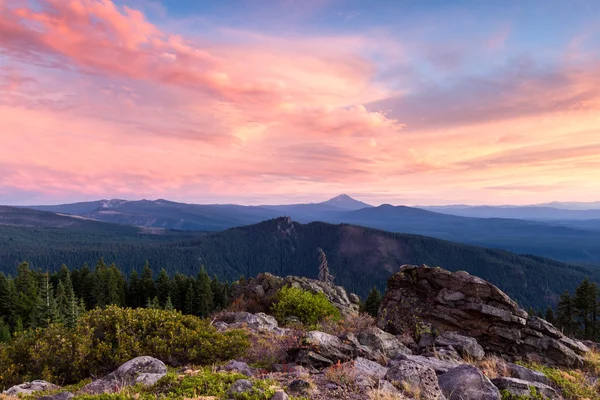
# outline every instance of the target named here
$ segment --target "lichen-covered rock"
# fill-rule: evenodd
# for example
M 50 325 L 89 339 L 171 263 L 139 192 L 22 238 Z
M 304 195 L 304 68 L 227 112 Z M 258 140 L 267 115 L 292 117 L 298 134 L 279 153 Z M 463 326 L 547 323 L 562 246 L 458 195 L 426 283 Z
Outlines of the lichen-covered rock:
M 232 299 L 238 299 L 249 305 L 249 312 L 267 312 L 274 301 L 276 293 L 283 287 L 289 286 L 303 289 L 316 294 L 323 293 L 340 312 L 345 316 L 358 314 L 360 298 L 353 294 L 348 295 L 344 288 L 331 284 L 308 278 L 295 276 L 290 276 L 283 278 L 267 273 L 261 273 L 256 278 L 252 278 L 245 282 L 236 282 L 232 287 Z
M 293 381 L 288 385 L 288 390 L 293 393 L 298 394 L 306 394 L 310 390 L 311 386 L 310 382 L 307 381 L 302 379 L 297 379 Z
M 241 379 L 236 381 L 232 384 L 228 390 L 228 394 L 232 395 L 242 393 L 248 392 L 248 391 L 252 390 L 253 386 L 252 382 L 248 380 L 244 379 Z
M 418 363 L 422 365 L 430 368 L 434 370 L 438 375 L 445 373 L 462 364 L 459 362 L 454 360 L 452 361 L 442 360 L 435 357 L 428 357 L 417 355 L 399 355 L 394 359 L 390 360 L 387 365 L 388 368 L 392 368 L 397 365 L 402 361 L 406 360 Z
M 284 334 L 288 331 L 279 327 L 276 319 L 272 316 L 262 313 L 253 314 L 248 312 L 232 312 L 219 315 L 214 325 L 217 329 L 224 330 L 234 328 L 241 328 L 246 327 L 256 332 L 269 332 L 279 334 Z
M 32 394 L 38 392 L 50 390 L 55 390 L 60 387 L 49 382 L 41 380 L 34 380 L 34 381 L 21 384 L 13 386 L 3 392 L 3 394 L 11 396 L 16 396 L 20 394 L 27 395 Z
M 492 383 L 501 391 L 505 390 L 512 395 L 516 397 L 522 396 L 524 397 L 532 395 L 532 392 L 540 395 L 545 399 L 559 399 L 561 398 L 555 390 L 549 386 L 539 382 L 533 382 L 515 378 L 502 377 L 498 378 L 492 379 Z
M 242 374 L 248 377 L 253 377 L 255 374 L 255 370 L 248 365 L 247 363 L 233 360 L 218 368 L 221 371 L 234 372 Z
M 565 337 L 560 331 L 543 319 L 536 317 L 531 317 L 503 292 L 491 283 L 462 271 L 452 273 L 444 269 L 422 266 L 404 265 L 399 272 L 391 277 L 379 312 L 378 321 L 379 327 L 392 333 L 398 333 L 418 327 L 424 322 L 429 324 L 431 334 L 421 335 L 430 341 L 419 344 L 428 347 L 437 346 L 442 343 L 450 344 L 460 352 L 478 359 L 481 352 L 469 346 L 445 339 L 444 335 L 461 335 L 473 338 L 487 352 L 523 357 L 533 355 L 544 363 L 563 366 L 578 366 L 583 364 L 583 357 L 589 350 L 583 343 Z M 436 337 L 441 331 L 442 335 Z
M 546 385 L 550 385 L 550 380 L 544 373 L 527 368 L 517 364 L 509 363 L 508 362 L 507 367 L 508 371 L 512 377 L 520 379 L 531 382 L 538 382 Z
M 163 362 L 155 358 L 147 356 L 141 356 L 127 362 L 120 367 L 115 371 L 104 377 L 96 380 L 85 386 L 81 390 L 82 393 L 89 394 L 98 394 L 115 392 L 126 386 L 132 386 L 139 383 L 145 386 L 152 386 L 167 374 L 167 368 Z
M 272 400 L 289 400 L 289 397 L 286 393 L 282 391 L 278 391 L 269 399 Z
M 389 369 L 385 377 L 386 380 L 391 382 L 409 395 L 417 393 L 423 398 L 428 399 L 445 399 L 439 386 L 436 374 L 433 369 L 412 361 L 406 360 L 402 360 Z
M 497 387 L 475 367 L 471 365 L 466 364 L 448 371 L 438 377 L 438 382 L 441 389 L 448 400 L 501 400 L 501 395 Z
M 380 351 L 386 358 L 393 358 L 400 354 L 412 354 L 412 351 L 405 346 L 402 342 L 393 335 L 383 331 L 383 330 L 374 327 L 366 331 L 360 332 L 356 335 L 360 344 L 368 347 L 376 351 Z
M 435 338 L 434 345 L 445 347 L 450 346 L 457 350 L 463 358 L 479 360 L 483 359 L 485 355 L 484 349 L 480 346 L 475 338 L 465 336 L 454 332 L 448 331 L 442 333 Z

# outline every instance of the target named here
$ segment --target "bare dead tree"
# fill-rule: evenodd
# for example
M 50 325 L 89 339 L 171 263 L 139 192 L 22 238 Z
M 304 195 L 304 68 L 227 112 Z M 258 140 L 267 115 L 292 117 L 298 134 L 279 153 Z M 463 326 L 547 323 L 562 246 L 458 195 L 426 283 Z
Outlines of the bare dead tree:
M 326 256 L 321 247 L 317 248 L 317 253 L 319 264 L 319 275 L 318 277 L 319 281 L 331 284 L 335 278 L 329 273 L 329 270 Z

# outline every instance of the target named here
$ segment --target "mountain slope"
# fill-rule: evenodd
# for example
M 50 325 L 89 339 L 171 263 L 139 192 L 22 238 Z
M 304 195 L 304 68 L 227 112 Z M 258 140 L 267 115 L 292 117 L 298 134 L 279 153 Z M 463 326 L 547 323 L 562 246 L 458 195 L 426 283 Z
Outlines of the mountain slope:
M 459 216 L 483 218 L 505 218 L 544 221 L 562 221 L 600 219 L 600 209 L 577 210 L 538 206 L 501 207 L 495 206 L 425 206 L 420 208 L 435 212 Z
M 54 270 L 64 263 L 75 269 L 86 263 L 93 265 L 102 256 L 108 263 L 115 262 L 127 272 L 141 268 L 147 259 L 156 272 L 164 267 L 170 273 L 196 274 L 203 264 L 210 273 L 229 280 L 237 279 L 240 275 L 251 276 L 266 271 L 281 275 L 301 275 L 315 278 L 317 274 L 316 247 L 322 247 L 327 255 L 332 274 L 336 276 L 336 282 L 364 297 L 373 285 L 383 287 L 387 278 L 404 263 L 438 265 L 451 270 L 466 270 L 496 284 L 524 305 L 532 305 L 540 308 L 556 300 L 558 295 L 567 289 L 572 289 L 586 276 L 596 277 L 593 271 L 542 258 L 522 256 L 503 251 L 486 249 L 420 236 L 397 234 L 351 225 L 334 225 L 323 223 L 299 224 L 284 217 L 249 226 L 241 227 L 198 237 L 191 233 L 168 233 L 164 235 L 108 234 L 70 229 L 37 229 L 0 226 L 0 267 L 11 274 L 19 261 L 28 260 L 37 268 Z

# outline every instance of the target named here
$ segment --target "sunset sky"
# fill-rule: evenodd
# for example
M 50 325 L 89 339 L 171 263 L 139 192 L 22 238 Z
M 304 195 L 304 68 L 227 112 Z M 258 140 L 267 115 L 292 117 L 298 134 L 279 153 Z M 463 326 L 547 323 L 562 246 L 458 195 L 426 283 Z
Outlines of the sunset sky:
M 0 204 L 52 204 L 103 198 L 148 199 L 164 198 L 183 202 L 257 204 L 320 201 L 344 192 L 372 204 L 526 204 L 550 201 L 600 201 L 600 1 L 422 0 L 219 0 L 0 0 Z

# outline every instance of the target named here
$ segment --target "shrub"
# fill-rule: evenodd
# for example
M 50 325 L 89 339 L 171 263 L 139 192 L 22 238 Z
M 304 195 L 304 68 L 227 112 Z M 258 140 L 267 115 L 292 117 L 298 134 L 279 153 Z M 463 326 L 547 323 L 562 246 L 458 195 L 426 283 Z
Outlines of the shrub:
M 291 348 L 299 346 L 301 337 L 303 333 L 300 331 L 290 330 L 283 334 L 279 334 L 272 332 L 249 332 L 249 340 L 251 344 L 246 353 L 240 360 L 244 361 L 258 368 L 263 369 L 270 370 L 274 364 L 282 364 L 286 362 L 287 356 L 287 351 Z
M 335 307 L 323 293 L 314 294 L 303 289 L 292 287 L 283 287 L 277 294 L 275 303 L 272 306 L 272 311 L 275 316 L 280 322 L 284 322 L 287 317 L 294 316 L 307 325 L 314 325 L 327 318 L 338 320 L 341 318 L 339 310 Z
M 97 309 L 86 313 L 73 329 L 57 324 L 17 334 L 11 342 L 0 345 L 0 384 L 5 386 L 40 378 L 61 384 L 74 382 L 90 376 L 100 376 L 112 371 L 130 359 L 144 355 L 153 356 L 171 365 L 180 365 L 185 363 L 206 364 L 234 358 L 244 353 L 248 346 L 247 334 L 236 329 L 221 334 L 205 320 L 178 312 L 153 309 L 127 309 L 111 306 L 105 309 Z
M 525 363 L 517 362 L 524 366 L 544 373 L 562 393 L 564 398 L 570 400 L 583 399 L 600 400 L 600 396 L 593 381 L 589 380 L 587 375 L 583 372 L 578 370 L 564 370 L 534 363 Z

